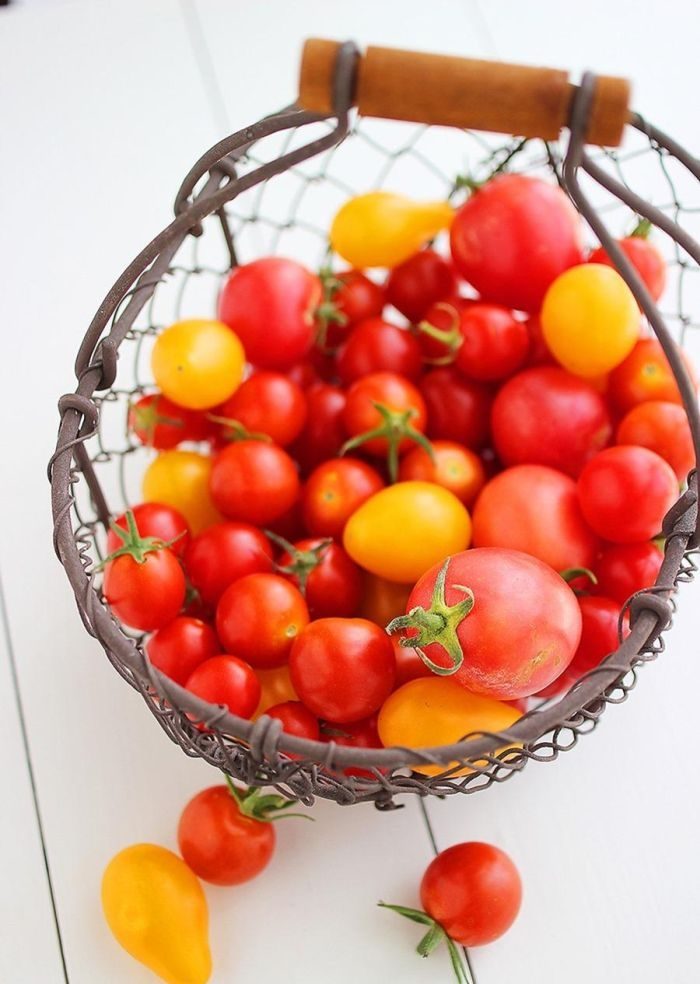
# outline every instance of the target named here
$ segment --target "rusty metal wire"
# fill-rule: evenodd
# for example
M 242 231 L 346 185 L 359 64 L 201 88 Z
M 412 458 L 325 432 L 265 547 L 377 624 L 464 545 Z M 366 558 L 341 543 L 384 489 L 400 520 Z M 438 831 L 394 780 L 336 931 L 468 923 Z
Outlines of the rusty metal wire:
M 624 701 L 636 683 L 639 667 L 664 652 L 664 632 L 671 623 L 676 585 L 693 578 L 697 498 L 696 477 L 667 518 L 665 560 L 655 586 L 629 600 L 633 631 L 610 658 L 574 685 L 562 699 L 530 711 L 506 733 L 470 735 L 450 747 L 427 749 L 356 749 L 284 736 L 278 722 L 263 716 L 253 723 L 199 700 L 151 667 L 139 639 L 116 622 L 103 602 L 96 566 L 104 554 L 105 520 L 140 499 L 140 478 L 152 454 L 134 441 L 126 426 L 129 402 L 152 389 L 147 370 L 150 348 L 159 330 L 176 319 L 213 313 L 217 291 L 231 264 L 273 252 L 293 256 L 316 268 L 330 259 L 326 232 L 334 210 L 351 194 L 380 186 L 459 201 L 457 176 L 485 177 L 497 166 L 533 173 L 554 173 L 605 245 L 634 226 L 636 210 L 623 201 L 634 189 L 644 201 L 654 190 L 656 211 L 645 210 L 668 234 L 656 235 L 669 260 L 670 285 L 660 313 L 618 256 L 613 255 L 668 352 L 672 337 L 692 353 L 700 351 L 696 311 L 700 308 L 697 245 L 700 199 L 696 162 L 637 116 L 621 151 L 584 150 L 582 139 L 592 81 L 584 79 L 578 95 L 568 144 L 517 141 L 506 144 L 469 132 L 348 118 L 341 65 L 335 117 L 327 121 L 291 108 L 221 142 L 195 165 L 176 198 L 176 219 L 130 265 L 100 307 L 76 360 L 77 390 L 60 401 L 61 421 L 56 451 L 50 463 L 56 551 L 69 576 L 85 628 L 100 642 L 116 671 L 140 693 L 165 733 L 189 755 L 202 758 L 246 783 L 274 785 L 279 791 L 310 804 L 317 795 L 344 804 L 373 800 L 379 808 L 393 808 L 397 794 L 442 795 L 478 791 L 520 772 L 528 761 L 551 761 L 596 727 L 606 706 Z M 700 440 L 694 392 L 674 359 L 697 444 Z M 442 767 L 437 775 L 425 776 L 410 769 L 421 762 Z M 342 770 L 349 765 L 362 765 L 367 775 L 346 777 Z

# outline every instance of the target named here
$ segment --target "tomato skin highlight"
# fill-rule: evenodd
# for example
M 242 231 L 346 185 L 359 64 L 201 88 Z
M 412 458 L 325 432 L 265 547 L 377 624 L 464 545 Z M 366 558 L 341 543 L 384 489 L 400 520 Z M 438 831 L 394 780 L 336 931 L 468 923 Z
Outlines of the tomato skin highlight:
M 146 643 L 146 651 L 152 665 L 178 684 L 184 685 L 191 674 L 204 660 L 220 653 L 221 649 L 216 634 L 211 626 L 199 619 L 188 616 L 179 616 L 159 630 Z
M 420 345 L 416 338 L 406 330 L 380 318 L 371 318 L 363 321 L 354 326 L 346 341 L 337 353 L 336 362 L 339 376 L 343 384 L 347 386 L 363 377 L 379 372 L 389 372 L 398 374 L 414 381 L 420 376 L 422 369 L 422 353 Z
M 390 271 L 385 287 L 386 300 L 411 322 L 418 322 L 423 318 L 432 305 L 445 299 L 455 292 L 456 280 L 454 271 L 449 263 L 432 249 L 426 248 L 410 257 Z
M 490 382 L 506 379 L 524 366 L 530 350 L 530 336 L 525 322 L 516 320 L 509 309 L 495 304 L 476 303 L 462 310 L 459 326 L 464 342 L 456 352 L 455 365 L 467 378 L 480 382 Z
M 343 724 L 362 720 L 377 710 L 392 691 L 395 679 L 395 663 L 391 641 L 379 627 L 364 619 L 325 618 L 312 622 L 294 643 L 289 660 L 291 680 L 301 700 L 317 716 Z
M 492 845 L 479 842 L 467 842 L 455 845 L 438 854 L 428 867 L 423 877 L 420 889 L 421 903 L 426 912 L 442 927 L 450 938 L 461 945 L 471 947 L 487 944 L 502 936 L 514 922 L 521 907 L 522 895 L 521 880 L 517 869 L 508 855 Z
M 483 463 L 476 453 L 454 441 L 432 441 L 433 461 L 424 448 L 416 447 L 402 458 L 399 468 L 399 481 L 425 481 L 437 484 L 451 492 L 466 506 L 470 508 L 487 480 Z
M 134 629 L 145 631 L 153 631 L 161 628 L 173 620 L 179 612 L 185 599 L 186 584 L 182 569 L 175 555 L 167 547 L 147 554 L 142 564 L 129 555 L 120 555 L 106 564 L 104 576 L 103 593 L 114 615 Z
M 160 390 L 175 403 L 189 410 L 205 410 L 223 402 L 233 393 L 242 380 L 245 363 L 245 354 L 239 338 L 222 323 L 214 320 L 193 319 L 178 322 L 168 327 L 157 336 L 151 356 L 151 366 L 154 378 Z
M 655 583 L 663 561 L 663 553 L 654 542 L 626 544 L 606 544 L 594 567 L 598 582 L 595 591 L 616 601 L 622 605 L 635 593 Z
M 491 417 L 494 446 L 503 465 L 538 464 L 556 468 L 576 478 L 586 462 L 609 443 L 612 435 L 612 425 L 604 398 L 587 382 L 555 366 L 540 366 L 524 370 L 505 383 L 495 398 Z
M 309 532 L 315 536 L 341 537 L 348 519 L 365 501 L 384 487 L 384 481 L 378 472 L 370 465 L 360 460 L 348 457 L 330 459 L 319 465 L 309 477 L 302 492 L 302 501 L 304 522 Z
M 164 504 L 153 502 L 147 502 L 135 506 L 131 509 L 139 535 L 143 537 L 153 537 L 171 545 L 168 548 L 177 556 L 182 557 L 190 540 L 190 530 L 184 517 L 176 509 Z M 122 545 L 122 541 L 116 533 L 110 529 L 107 534 L 107 554 L 111 554 Z M 121 514 L 113 522 L 122 529 L 127 530 L 126 512 Z
M 225 705 L 230 713 L 245 718 L 250 718 L 257 706 L 261 695 L 261 687 L 254 671 L 248 663 L 232 655 L 224 654 L 211 657 L 200 664 L 188 678 L 185 687 L 203 700 L 213 704 Z
M 490 423 L 489 419 L 492 400 L 491 391 L 483 384 L 467 380 L 453 367 L 443 367 L 428 372 L 421 380 L 420 387 L 428 412 L 427 435 L 432 439 L 449 440 L 466 445 L 469 449 L 480 450 L 488 442 Z
M 269 523 L 277 519 L 293 506 L 299 494 L 299 478 L 293 461 L 283 449 L 275 445 L 253 440 L 241 440 L 226 447 L 215 458 L 211 469 L 210 488 L 212 500 L 226 517 L 258 525 Z
M 689 423 L 684 408 L 674 403 L 658 401 L 647 401 L 631 408 L 617 427 L 616 442 L 623 445 L 638 445 L 653 451 L 665 460 L 673 469 L 679 481 L 685 482 L 690 471 L 695 466 L 695 455 Z
M 178 846 L 184 861 L 197 876 L 210 884 L 228 886 L 244 883 L 257 876 L 268 864 L 274 854 L 276 835 L 273 823 L 244 816 L 226 785 L 208 787 L 193 797 L 184 808 L 178 825 Z
M 192 585 L 197 591 L 206 607 L 213 609 L 228 586 L 240 578 L 250 574 L 272 571 L 273 551 L 267 538 L 259 529 L 247 523 L 227 521 L 209 527 L 192 540 L 187 549 L 184 559 L 185 568 Z
M 238 422 L 244 429 L 252 434 L 264 434 L 281 447 L 291 444 L 300 434 L 306 421 L 307 408 L 304 394 L 300 387 L 280 373 L 259 370 L 243 382 L 229 399 L 214 410 L 215 416 Z M 227 429 L 225 424 L 218 424 L 225 439 Z
M 541 465 L 517 465 L 494 476 L 481 491 L 473 512 L 474 527 L 473 540 L 475 547 L 508 547 L 533 555 L 558 572 L 573 567 L 592 568 L 599 548 L 597 537 L 587 524 L 581 509 L 574 480 L 561 472 Z

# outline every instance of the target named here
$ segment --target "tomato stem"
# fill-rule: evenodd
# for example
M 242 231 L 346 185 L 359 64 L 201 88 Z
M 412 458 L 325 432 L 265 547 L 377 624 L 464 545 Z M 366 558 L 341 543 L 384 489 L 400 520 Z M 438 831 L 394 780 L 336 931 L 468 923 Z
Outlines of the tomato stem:
M 629 238 L 638 238 L 647 239 L 653 227 L 652 222 L 648 219 L 638 215 L 638 220 L 636 225 L 629 235 Z
M 333 299 L 338 290 L 343 286 L 343 282 L 337 277 L 330 267 L 321 267 L 318 274 L 321 281 L 323 294 L 321 303 L 314 313 L 316 325 L 316 333 L 315 344 L 324 352 L 328 352 L 327 344 L 328 328 L 331 323 L 343 326 L 349 322 L 346 314 L 339 310 Z
M 272 439 L 269 435 L 261 432 L 251 432 L 238 420 L 217 415 L 209 412 L 206 416 L 208 420 L 221 425 L 222 427 L 222 436 L 226 441 L 233 442 L 241 440 L 253 440 L 271 443 Z
M 445 365 L 454 361 L 455 354 L 463 343 L 464 339 L 459 327 L 460 319 L 459 314 L 454 306 L 445 302 L 440 302 L 434 307 L 447 311 L 451 319 L 451 326 L 447 329 L 442 329 L 425 320 L 418 322 L 414 327 L 415 333 L 425 335 L 437 341 L 446 348 L 446 354 L 440 357 L 424 360 L 427 364 L 438 365 Z
M 424 911 L 408 907 L 380 902 L 379 906 L 390 910 L 412 921 L 429 927 L 427 931 L 416 948 L 416 952 L 423 958 L 427 957 L 444 942 L 448 950 L 455 977 L 459 984 L 473 984 L 465 969 L 456 946 L 439 923 Z
M 290 800 L 283 796 L 274 794 L 264 794 L 262 787 L 246 787 L 239 789 L 227 773 L 223 773 L 230 793 L 234 799 L 242 815 L 261 822 L 272 822 L 286 818 L 302 818 L 313 821 L 315 819 L 307 814 L 283 812 L 296 805 L 297 800 Z
M 588 568 L 582 567 L 571 567 L 560 571 L 560 576 L 568 583 L 580 577 L 585 577 L 594 585 L 598 585 L 598 579 L 594 572 Z
M 382 404 L 373 401 L 373 405 L 383 419 L 379 425 L 348 440 L 340 449 L 341 456 L 371 440 L 384 439 L 387 443 L 387 466 L 390 479 L 392 483 L 398 479 L 399 455 L 399 446 L 404 439 L 411 440 L 425 451 L 434 462 L 434 452 L 431 444 L 424 434 L 415 429 L 410 422 L 418 413 L 413 407 L 403 411 L 394 411 Z
M 183 536 L 184 532 L 167 542 L 155 537 L 142 537 L 139 533 L 132 509 L 125 512 L 126 530 L 111 519 L 110 524 L 110 529 L 122 542 L 120 547 L 104 558 L 102 562 L 95 567 L 95 571 L 100 571 L 109 563 L 121 556 L 130 556 L 139 564 L 143 564 L 149 554 L 171 547 L 175 543 Z
M 295 579 L 301 593 L 305 596 L 308 579 L 311 574 L 322 561 L 325 554 L 332 543 L 332 538 L 325 538 L 314 547 L 308 550 L 301 550 L 285 539 L 271 531 L 265 530 L 265 535 L 276 545 L 290 555 L 291 560 L 289 564 L 282 565 L 278 563 L 274 564 L 275 570 L 279 573 L 290 575 Z
M 452 588 L 463 593 L 466 597 L 461 601 L 448 607 L 445 596 L 446 577 L 451 558 L 447 558 L 437 575 L 429 609 L 418 606 L 410 610 L 407 614 L 393 619 L 386 627 L 387 633 L 391 634 L 397 631 L 410 631 L 415 634 L 400 639 L 399 644 L 405 648 L 414 648 L 427 666 L 437 675 L 446 676 L 454 674 L 464 662 L 464 654 L 457 631 L 462 622 L 470 613 L 474 606 L 475 599 L 471 589 L 463 585 L 452 584 Z M 432 644 L 438 644 L 444 649 L 453 664 L 447 667 L 437 665 L 424 653 L 424 648 Z

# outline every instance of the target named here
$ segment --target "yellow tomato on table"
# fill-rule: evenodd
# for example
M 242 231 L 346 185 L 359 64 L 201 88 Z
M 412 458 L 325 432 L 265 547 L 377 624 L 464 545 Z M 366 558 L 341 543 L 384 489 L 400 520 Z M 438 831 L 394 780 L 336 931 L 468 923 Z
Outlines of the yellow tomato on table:
M 150 464 L 144 474 L 142 484 L 143 497 L 145 501 L 162 503 L 177 509 L 186 519 L 193 535 L 223 518 L 214 505 L 209 492 L 209 480 L 212 463 L 211 458 L 196 452 L 179 450 L 161 452 Z
M 196 410 L 208 409 L 222 403 L 230 397 L 242 381 L 245 364 L 245 354 L 240 340 L 226 324 L 213 320 L 194 319 L 177 322 L 166 329 L 157 337 L 151 356 L 151 365 L 155 381 L 165 396 L 180 406 Z

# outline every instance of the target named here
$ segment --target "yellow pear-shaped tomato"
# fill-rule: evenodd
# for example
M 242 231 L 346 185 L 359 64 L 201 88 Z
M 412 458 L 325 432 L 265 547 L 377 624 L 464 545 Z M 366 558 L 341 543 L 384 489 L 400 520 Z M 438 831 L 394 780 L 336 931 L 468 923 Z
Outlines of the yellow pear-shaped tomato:
M 586 263 L 569 269 L 558 277 L 549 288 L 544 299 L 540 317 L 543 335 L 548 347 L 559 363 L 573 374 L 588 378 L 602 376 L 620 364 L 631 352 L 640 335 L 640 318 L 638 305 L 628 286 L 616 270 L 603 264 Z
M 228 326 L 216 320 L 192 319 L 178 322 L 165 329 L 157 338 L 151 355 L 151 366 L 156 383 L 164 394 L 179 406 L 196 410 L 208 409 L 228 400 L 242 380 L 245 363 L 245 354 L 240 340 Z
M 335 216 L 331 226 L 330 237 L 332 248 L 355 268 L 376 267 L 393 267 L 409 258 L 440 231 L 449 228 L 454 214 L 451 206 L 446 201 L 430 202 L 416 202 L 404 196 L 384 191 L 376 191 L 352 198 L 342 206 Z
M 411 748 L 422 748 L 453 744 L 472 732 L 500 732 L 509 728 L 522 714 L 513 706 L 489 697 L 473 694 L 452 679 L 432 676 L 412 680 L 400 687 L 384 701 L 378 717 L 378 732 L 384 747 L 399 746 Z M 416 763 L 412 769 L 426 775 L 435 775 L 446 770 L 456 763 L 440 765 L 423 765 Z M 474 770 L 465 766 L 453 775 L 464 775 Z
M 215 506 L 209 493 L 209 480 L 213 459 L 196 452 L 180 450 L 171 450 L 160 453 L 146 469 L 141 483 L 144 501 L 162 503 L 177 509 L 185 518 L 194 536 L 206 527 L 223 520 Z
M 471 534 L 471 520 L 468 511 L 452 492 L 433 483 L 418 481 L 406 481 L 387 487 L 365 501 L 347 522 L 343 537 L 344 547 L 354 561 L 373 574 L 394 582 L 413 583 L 432 566 L 449 555 L 462 551 L 469 545 Z
M 210 977 L 212 968 L 208 937 L 208 910 L 205 896 L 199 881 L 187 865 L 173 852 L 153 844 L 137 844 L 122 850 L 109 863 L 104 873 L 102 884 L 102 901 L 104 913 L 110 929 L 121 946 L 168 984 L 206 984 Z

